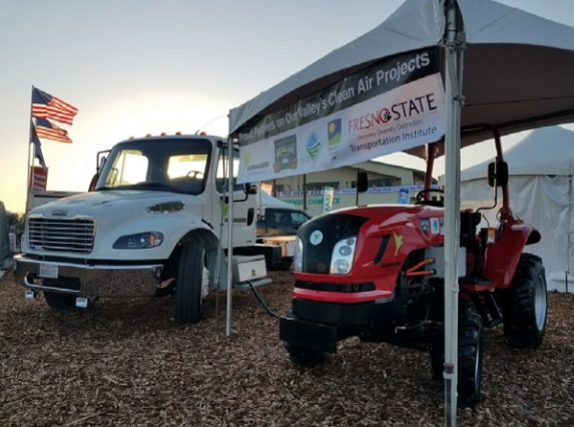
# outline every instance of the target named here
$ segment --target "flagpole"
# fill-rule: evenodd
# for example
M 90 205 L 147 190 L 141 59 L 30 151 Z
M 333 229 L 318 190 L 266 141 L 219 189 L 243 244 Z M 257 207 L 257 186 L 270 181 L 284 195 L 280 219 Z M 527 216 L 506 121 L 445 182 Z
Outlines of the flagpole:
M 29 130 L 28 147 L 27 172 L 26 198 L 25 212 L 27 215 L 28 209 L 29 198 L 30 192 L 31 170 L 31 166 L 30 155 L 32 149 L 31 144 L 32 146 L 32 124 L 33 114 L 32 116 L 33 108 L 33 100 L 34 86 L 32 85 L 31 95 L 30 110 Z M 35 146 L 33 149 L 33 156 L 35 156 Z

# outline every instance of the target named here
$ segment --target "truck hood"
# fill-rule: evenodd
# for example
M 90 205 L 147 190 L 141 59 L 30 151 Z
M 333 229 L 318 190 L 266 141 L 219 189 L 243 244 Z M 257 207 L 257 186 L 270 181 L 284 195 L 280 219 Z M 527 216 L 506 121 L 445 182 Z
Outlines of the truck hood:
M 118 216 L 125 217 L 142 215 L 151 206 L 164 203 L 181 201 L 186 205 L 193 204 L 197 197 L 185 194 L 167 192 L 132 190 L 110 190 L 86 193 L 58 200 L 41 206 L 30 211 L 30 215 L 39 214 L 49 218 L 72 218 L 76 216 L 90 215 L 100 220 L 112 217 L 118 220 Z

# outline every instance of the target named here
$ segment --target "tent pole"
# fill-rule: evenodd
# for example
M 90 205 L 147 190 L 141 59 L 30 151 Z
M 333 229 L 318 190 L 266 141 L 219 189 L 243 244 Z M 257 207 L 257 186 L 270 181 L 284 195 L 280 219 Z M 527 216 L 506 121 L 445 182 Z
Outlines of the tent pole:
M 226 336 L 231 336 L 231 322 L 232 300 L 233 268 L 233 210 L 234 182 L 233 168 L 234 158 L 234 148 L 233 139 L 229 138 L 227 146 L 228 162 L 228 232 L 227 277 L 227 295 L 226 318 Z
M 456 6 L 456 0 L 446 0 L 446 30 L 445 71 L 446 75 L 445 82 L 446 115 L 445 138 L 445 237 L 444 241 L 445 259 L 445 274 L 444 291 L 445 317 L 444 321 L 445 357 L 444 373 L 445 383 L 445 425 L 449 427 L 456 426 L 457 392 L 458 364 L 458 260 L 460 217 L 460 111 L 461 107 L 459 94 L 462 89 L 458 76 L 458 63 L 459 55 L 457 43 Z
M 306 174 L 303 174 L 303 209 L 306 213 L 307 209 L 307 195 L 306 178 Z

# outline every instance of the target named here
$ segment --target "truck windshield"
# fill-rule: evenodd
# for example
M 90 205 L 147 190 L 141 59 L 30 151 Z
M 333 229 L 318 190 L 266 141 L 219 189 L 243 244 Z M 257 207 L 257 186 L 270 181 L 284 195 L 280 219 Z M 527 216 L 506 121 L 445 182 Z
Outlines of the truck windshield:
M 204 191 L 211 148 L 211 144 L 206 139 L 185 139 L 181 138 L 165 139 L 153 139 L 139 140 L 119 144 L 113 148 L 102 170 L 95 190 L 124 189 L 153 190 L 178 192 L 190 194 L 200 194 Z

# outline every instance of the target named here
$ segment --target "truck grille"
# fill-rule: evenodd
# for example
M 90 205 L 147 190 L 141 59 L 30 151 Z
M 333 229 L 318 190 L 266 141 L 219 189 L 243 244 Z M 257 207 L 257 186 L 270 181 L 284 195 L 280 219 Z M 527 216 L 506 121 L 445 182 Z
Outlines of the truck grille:
M 57 219 L 38 217 L 30 217 L 28 225 L 28 242 L 31 249 L 58 252 L 69 252 L 85 254 L 90 254 L 93 248 L 95 231 L 95 221 L 89 218 L 67 219 Z

